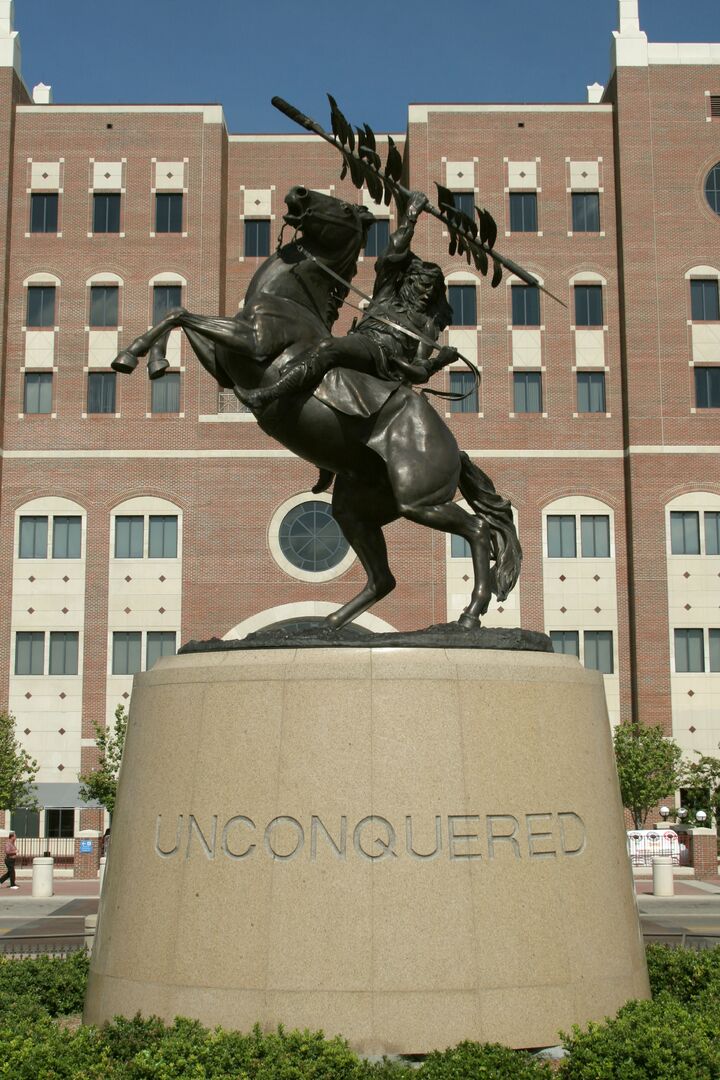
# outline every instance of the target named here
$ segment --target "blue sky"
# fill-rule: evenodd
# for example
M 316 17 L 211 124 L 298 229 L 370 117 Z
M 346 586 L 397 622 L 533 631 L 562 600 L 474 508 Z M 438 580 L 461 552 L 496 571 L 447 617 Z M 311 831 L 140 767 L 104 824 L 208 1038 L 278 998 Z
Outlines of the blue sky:
M 617 0 L 457 0 L 444 4 L 431 0 L 260 0 L 129 0 L 15 0 L 15 24 L 21 35 L 24 79 L 29 87 L 40 81 L 53 84 L 55 102 L 222 102 L 231 132 L 296 131 L 269 103 L 276 93 L 323 122 L 327 120 L 326 90 L 333 93 L 351 120 L 368 122 L 378 130 L 403 131 L 408 101 L 493 102 L 584 101 L 586 84 L 607 79 L 610 35 L 617 25 Z M 720 41 L 720 3 L 716 0 L 640 0 L 641 24 L 651 41 Z

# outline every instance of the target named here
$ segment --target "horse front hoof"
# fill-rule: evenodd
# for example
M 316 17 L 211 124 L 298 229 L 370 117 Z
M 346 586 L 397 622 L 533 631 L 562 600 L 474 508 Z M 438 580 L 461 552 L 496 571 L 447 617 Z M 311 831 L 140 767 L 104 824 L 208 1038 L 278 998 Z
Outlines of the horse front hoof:
M 124 350 L 114 359 L 110 366 L 114 370 L 120 373 L 129 374 L 133 372 L 138 363 L 138 358 L 127 350 Z
M 458 625 L 463 629 L 468 630 L 472 630 L 477 628 L 481 625 L 479 617 L 471 615 L 467 612 L 463 612 L 458 619 Z
M 170 365 L 166 358 L 160 357 L 156 357 L 149 360 L 147 367 L 149 380 L 154 380 L 163 376 L 166 372 Z

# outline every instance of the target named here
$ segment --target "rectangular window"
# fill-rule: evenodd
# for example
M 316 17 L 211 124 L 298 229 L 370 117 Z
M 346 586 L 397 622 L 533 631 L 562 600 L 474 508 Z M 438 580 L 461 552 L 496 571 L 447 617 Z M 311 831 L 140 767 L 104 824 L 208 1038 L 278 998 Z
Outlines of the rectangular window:
M 48 808 L 45 812 L 45 834 L 48 839 L 52 838 L 57 839 L 61 838 L 66 839 L 73 838 L 74 832 L 75 813 L 74 808 Z
M 55 321 L 56 287 L 51 285 L 44 285 L 40 286 L 29 286 L 27 290 L 27 305 L 26 326 L 34 328 L 53 328 Z
M 610 520 L 608 515 L 581 515 L 581 555 L 585 558 L 610 558 Z
M 576 519 L 574 515 L 547 515 L 547 532 L 548 558 L 575 558 L 577 553 L 576 548 Z
M 58 559 L 79 559 L 81 555 L 81 518 L 77 516 L 69 516 L 55 515 L 53 521 L 53 534 L 52 557 Z
M 709 670 L 712 672 L 720 672 L 720 629 L 713 628 L 709 630 Z
M 675 669 L 677 673 L 705 672 L 704 651 L 704 634 L 702 628 L 693 628 L 689 629 L 674 629 Z
M 606 413 L 605 372 L 577 372 L 577 403 L 578 413 Z
M 178 518 L 174 515 L 150 515 L 149 522 L 149 537 L 148 558 L 165 558 L 172 559 L 177 558 Z
M 471 558 L 471 550 L 468 541 L 464 538 L 455 534 L 451 534 L 451 558 Z
M 542 413 L 542 378 L 540 372 L 513 372 L 514 410 L 515 414 L 530 413 Z
M 24 377 L 24 399 L 23 408 L 25 414 L 50 414 L 52 410 L 52 389 L 53 375 L 49 373 L 26 373 Z
M 557 653 L 574 656 L 579 658 L 579 631 L 550 631 L 550 636 L 553 646 L 554 651 Z
M 705 555 L 716 555 L 720 554 L 720 512 L 711 512 L 707 511 L 704 516 L 705 546 Z
M 19 544 L 19 559 L 47 559 L 48 533 L 48 516 L 21 516 L 20 521 Z
M 389 242 L 389 221 L 385 218 L 377 218 L 370 226 L 364 251 L 365 256 L 372 257 L 376 257 L 382 255 L 388 246 Z
M 143 558 L 144 532 L 144 516 L 136 516 L 118 515 L 115 519 L 115 535 L 114 558 Z
M 161 413 L 178 413 L 180 408 L 180 374 L 169 372 L 162 377 L 151 381 L 151 410 L 152 414 Z
M 575 310 L 575 326 L 592 327 L 601 327 L 603 323 L 603 307 L 602 286 L 598 284 L 582 284 L 574 286 Z
M 49 675 L 78 675 L 78 646 L 79 636 L 77 632 L 50 632 L 49 661 Z
M 58 193 L 32 193 L 31 200 L 30 233 L 58 233 Z
M 93 233 L 120 233 L 120 201 L 121 197 L 119 193 L 95 193 L 93 197 Z
M 509 194 L 510 220 L 510 232 L 537 232 L 537 192 L 519 192 Z
M 613 636 L 611 631 L 584 631 L 584 664 L 586 668 L 599 671 L 604 674 L 612 674 L 614 670 L 613 647 Z
M 158 631 L 152 631 L 147 633 L 146 662 L 146 670 L 150 670 L 156 661 L 161 657 L 175 655 L 176 649 L 176 636 L 175 632 Z
M 472 220 L 475 220 L 475 193 L 471 191 L 463 192 L 453 191 L 453 200 L 456 207 L 459 210 Z
M 693 321 L 720 321 L 720 299 L 717 279 L 692 279 L 691 284 L 691 316 Z
M 166 285 L 155 285 L 153 289 L 153 313 L 152 318 L 153 324 L 160 322 L 170 310 L 181 306 L 181 301 L 182 287 L 179 285 Z
M 476 288 L 472 285 L 449 285 L 448 290 L 448 300 L 453 312 L 451 325 L 477 326 Z
M 141 669 L 141 631 L 131 632 L 113 632 L 112 674 L 128 675 L 138 673 Z
M 39 827 L 39 811 L 26 809 L 16 809 L 12 811 L 11 820 L 11 827 L 15 831 L 17 838 L 39 838 L 40 834 Z
M 512 307 L 512 326 L 540 326 L 540 300 L 539 291 L 536 286 L 518 285 L 511 285 Z
M 97 372 L 88 374 L 88 400 L 87 413 L 92 414 L 114 414 L 116 410 L 116 372 Z
M 572 232 L 592 232 L 596 233 L 600 231 L 599 198 L 599 192 L 572 192 Z
M 15 675 L 44 675 L 44 632 L 16 632 Z
M 183 193 L 156 193 L 155 233 L 182 233 L 183 205 Z
M 670 516 L 671 532 L 671 554 L 700 555 L 699 513 L 694 511 L 688 512 L 671 512 Z
M 456 394 L 468 395 L 459 400 L 450 400 L 450 413 L 479 413 L 478 390 L 474 374 L 469 371 L 450 371 L 449 376 L 449 388 L 451 393 Z
M 94 327 L 118 327 L 118 309 L 119 289 L 117 285 L 90 286 L 90 307 L 89 326 Z
M 245 257 L 267 257 L 270 253 L 270 221 L 266 219 L 245 219 L 245 240 L 244 253 Z
M 695 376 L 696 402 L 696 408 L 720 408 L 720 366 L 714 367 L 699 367 L 694 368 Z

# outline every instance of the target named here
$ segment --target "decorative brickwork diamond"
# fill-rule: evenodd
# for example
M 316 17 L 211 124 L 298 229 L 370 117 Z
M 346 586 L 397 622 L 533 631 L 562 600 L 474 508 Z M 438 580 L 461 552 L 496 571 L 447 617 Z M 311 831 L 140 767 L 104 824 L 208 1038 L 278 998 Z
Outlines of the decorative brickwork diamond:
M 566 578 L 566 576 L 564 575 L 560 575 L 559 579 L 561 582 L 565 582 Z
M 692 698 L 693 696 L 694 698 L 694 692 L 692 689 L 688 691 L 688 696 Z
M 60 728 L 59 730 L 58 728 L 58 732 L 60 735 L 64 735 L 66 732 L 64 728 Z
M 130 695 L 129 696 L 128 692 L 124 692 L 122 695 L 123 699 L 127 700 L 128 699 Z
M 62 580 L 64 581 L 62 582 L 68 583 L 70 579 L 67 575 L 65 575 Z
M 503 613 L 504 611 L 504 607 L 502 606 L 498 606 L 497 610 L 499 613 Z
M 166 610 L 164 607 L 160 607 L 158 610 L 160 614 L 164 614 Z
M 58 771 L 64 771 L 65 766 L 63 764 L 59 764 L 58 767 Z
M 104 175 L 105 180 L 110 179 L 111 175 L 110 172 L 106 172 Z
M 602 609 L 598 606 L 597 605 L 594 609 L 595 613 L 598 614 L 600 613 Z
M 41 175 L 43 179 L 47 179 L 49 178 L 49 174 L 46 172 L 45 172 L 42 174 Z
M 687 572 L 684 572 L 683 576 L 685 579 L 689 579 L 690 575 L 691 576 L 689 572 L 685 571 Z
M 126 575 L 125 578 L 126 583 L 130 583 L 132 579 L 133 578 L 129 575 Z
M 162 583 L 164 583 L 166 579 L 167 578 L 163 575 L 160 575 L 159 577 L 159 581 Z
M 31 733 L 31 729 L 27 728 L 23 730 L 25 735 L 29 735 Z
M 564 606 L 560 608 L 561 613 L 565 614 L 567 610 Z
M 69 609 L 67 607 L 63 607 L 61 610 L 63 614 L 67 614 L 69 613 Z
M 463 575 L 462 581 L 463 580 L 464 582 L 468 582 L 470 579 L 468 575 Z
M 596 574 L 597 575 L 594 575 L 593 579 L 596 583 L 600 581 L 600 576 Z
M 125 613 L 129 615 L 131 613 L 131 609 L 128 607 L 127 606 L 124 610 Z
M 688 603 L 685 604 L 687 605 L 684 605 L 685 610 L 687 611 L 691 610 L 691 605 Z
M 26 692 L 25 697 L 28 701 L 29 700 L 32 698 L 32 694 L 30 692 Z
M 63 700 L 65 699 L 67 695 L 66 694 L 63 690 L 59 695 L 60 699 Z
M 690 726 L 689 730 L 693 735 L 696 731 L 696 729 L 694 726 Z
M 35 610 L 35 609 L 31 607 L 27 609 L 28 614 L 33 614 Z
M 34 583 L 36 579 L 35 578 L 33 575 L 30 575 L 28 579 L 30 583 Z

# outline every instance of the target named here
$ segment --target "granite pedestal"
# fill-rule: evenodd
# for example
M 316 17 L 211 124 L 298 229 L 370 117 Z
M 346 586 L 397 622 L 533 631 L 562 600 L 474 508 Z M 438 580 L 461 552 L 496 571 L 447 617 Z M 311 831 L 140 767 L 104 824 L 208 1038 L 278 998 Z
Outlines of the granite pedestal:
M 613 1013 L 629 998 L 649 996 L 602 681 L 569 656 L 534 652 L 361 648 L 207 653 L 166 658 L 136 678 L 85 1012 L 86 1022 L 100 1023 L 118 1015 L 194 1016 L 206 1024 L 247 1030 L 255 1023 L 341 1032 L 360 1053 L 422 1053 L 468 1039 L 534 1048 L 557 1043 L 559 1030 Z

